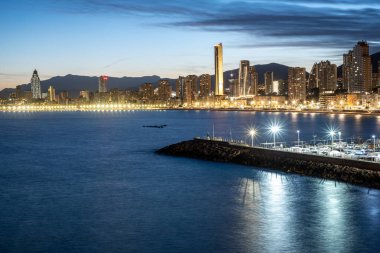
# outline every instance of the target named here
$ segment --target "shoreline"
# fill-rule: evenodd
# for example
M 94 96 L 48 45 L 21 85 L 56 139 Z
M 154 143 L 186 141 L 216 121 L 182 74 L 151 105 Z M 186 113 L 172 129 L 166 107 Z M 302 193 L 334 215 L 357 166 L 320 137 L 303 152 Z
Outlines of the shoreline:
M 49 108 L 41 106 L 36 108 L 14 107 L 0 107 L 0 112 L 10 112 L 14 113 L 21 112 L 94 112 L 135 111 L 205 111 L 238 112 L 252 112 L 285 113 L 315 114 L 336 115 L 341 115 L 364 116 L 380 116 L 380 110 L 373 111 L 345 110 L 331 110 L 327 111 L 323 110 L 301 110 L 279 109 L 270 109 L 248 108 L 243 109 L 237 108 L 179 108 L 165 107 L 129 108 L 125 106 L 105 108 L 83 108 L 76 106 L 58 106 Z
M 156 151 L 158 154 L 199 159 L 217 162 L 240 164 L 253 167 L 273 169 L 279 171 L 329 180 L 338 181 L 370 188 L 380 189 L 380 164 L 371 162 L 321 156 L 310 155 L 306 154 L 252 147 L 233 145 L 227 142 L 222 141 L 194 139 L 170 145 Z

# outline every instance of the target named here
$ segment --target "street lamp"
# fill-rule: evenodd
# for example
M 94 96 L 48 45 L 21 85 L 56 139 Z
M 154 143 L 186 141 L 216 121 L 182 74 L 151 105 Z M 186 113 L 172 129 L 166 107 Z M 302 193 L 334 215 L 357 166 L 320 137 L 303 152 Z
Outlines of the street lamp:
M 376 136 L 374 135 L 372 135 L 374 148 L 373 149 L 375 153 L 376 150 Z
M 336 132 L 332 130 L 332 131 L 329 132 L 329 134 L 331 137 L 331 141 L 332 145 L 333 145 L 335 133 Z
M 300 132 L 301 131 L 297 130 L 297 136 L 298 146 L 300 146 Z
M 273 135 L 273 139 L 274 147 L 275 149 L 275 140 L 276 134 L 280 131 L 280 127 L 278 125 L 274 125 L 270 128 L 270 132 L 271 131 Z
M 255 137 L 257 133 L 256 129 L 251 129 L 249 132 L 249 133 L 251 137 L 251 145 L 253 148 L 254 141 L 254 137 Z
M 314 147 L 316 144 L 316 139 L 317 135 L 313 135 L 314 141 Z

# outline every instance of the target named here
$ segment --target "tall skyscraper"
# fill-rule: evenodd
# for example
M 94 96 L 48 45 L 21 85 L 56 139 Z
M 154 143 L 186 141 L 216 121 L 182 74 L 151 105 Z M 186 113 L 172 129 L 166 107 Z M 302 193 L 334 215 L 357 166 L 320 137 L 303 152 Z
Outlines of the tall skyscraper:
M 220 96 L 224 95 L 224 88 L 223 69 L 223 48 L 222 43 L 217 44 L 219 45 L 214 46 L 214 54 L 215 74 L 215 94 L 216 96 Z
M 299 101 L 297 102 L 304 101 L 306 98 L 306 70 L 305 68 L 295 67 L 290 67 L 288 70 L 288 95 L 290 100 Z
M 50 102 L 56 101 L 56 95 L 55 88 L 53 86 L 49 86 L 48 91 L 48 97 Z
M 257 95 L 258 93 L 258 74 L 254 66 L 250 66 L 249 69 L 249 77 L 248 75 L 249 83 L 249 89 L 247 93 L 247 95 Z
M 99 93 L 102 93 L 107 92 L 107 88 L 108 76 L 106 76 L 102 75 L 101 77 L 100 75 L 99 82 Z
M 266 95 L 269 95 L 273 93 L 274 92 L 273 89 L 273 84 L 274 80 L 273 76 L 273 72 L 266 72 L 264 73 L 265 87 L 265 91 Z
M 189 105 L 193 103 L 196 99 L 198 95 L 198 89 L 197 87 L 198 79 L 196 75 L 188 75 L 185 79 L 185 102 Z
M 42 98 L 41 87 L 40 78 L 39 78 L 37 70 L 34 70 L 31 80 L 31 84 L 32 98 L 35 99 L 40 99 Z
M 153 100 L 154 96 L 154 92 L 153 85 L 150 83 L 145 83 L 139 87 L 139 94 L 143 101 L 144 100 Z
M 249 69 L 250 62 L 247 60 L 242 60 L 240 63 L 239 73 L 238 92 L 237 96 L 246 96 L 248 91 L 249 83 L 248 85 Z
M 162 101 L 166 101 L 170 99 L 172 90 L 168 80 L 167 80 L 163 79 L 165 80 L 160 80 L 158 86 L 158 99 Z
M 211 76 L 208 74 L 203 74 L 199 77 L 200 85 L 200 95 L 198 95 L 202 98 L 205 98 L 209 96 L 210 96 L 211 92 Z
M 347 91 L 355 93 L 362 92 L 371 92 L 373 87 L 372 86 L 372 71 L 371 58 L 369 54 L 369 46 L 367 42 L 361 41 L 356 44 L 355 47 L 346 54 L 343 55 L 343 85 L 349 90 Z
M 183 105 L 185 97 L 185 77 L 181 76 L 179 76 L 179 77 L 176 81 L 176 97 L 180 99 L 180 104 Z
M 309 76 L 308 87 L 309 91 L 315 88 L 318 88 L 320 93 L 335 91 L 337 87 L 337 67 L 335 64 L 331 64 L 329 61 L 322 61 L 314 64 Z
M 17 85 L 16 88 L 16 98 L 19 99 L 23 98 L 23 94 L 24 96 L 23 91 L 21 85 Z

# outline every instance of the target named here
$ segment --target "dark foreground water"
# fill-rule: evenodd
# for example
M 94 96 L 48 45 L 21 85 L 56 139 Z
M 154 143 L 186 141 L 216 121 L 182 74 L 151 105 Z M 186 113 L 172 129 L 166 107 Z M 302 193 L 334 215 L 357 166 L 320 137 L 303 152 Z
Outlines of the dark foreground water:
M 368 139 L 373 134 L 380 134 L 380 118 L 337 115 L 294 114 L 235 112 L 166 111 L 162 112 L 120 112 L 0 113 L 0 252 L 377 252 L 380 248 L 380 191 L 372 190 L 329 181 L 322 183 L 320 179 L 309 178 L 253 169 L 248 167 L 156 155 L 154 151 L 163 146 L 210 132 L 214 123 L 216 135 L 231 136 L 245 138 L 246 129 L 252 124 L 264 128 L 269 121 L 283 121 L 285 131 L 278 141 L 293 141 L 297 139 L 296 130 L 301 129 L 301 140 L 311 140 L 314 133 L 322 137 L 326 128 L 333 124 L 342 131 L 342 139 L 357 135 Z M 141 125 L 168 124 L 166 129 L 141 128 Z M 259 141 L 272 140 L 261 130 Z

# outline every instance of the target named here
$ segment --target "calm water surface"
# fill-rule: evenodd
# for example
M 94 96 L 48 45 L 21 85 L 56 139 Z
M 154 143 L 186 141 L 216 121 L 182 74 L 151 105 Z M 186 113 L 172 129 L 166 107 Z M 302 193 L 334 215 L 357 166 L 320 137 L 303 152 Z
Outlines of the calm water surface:
M 380 134 L 380 117 L 283 113 L 164 111 L 160 112 L 78 112 L 0 113 L 0 252 L 358 252 L 377 252 L 380 248 L 380 191 L 372 190 L 330 181 L 323 183 L 318 179 L 283 174 L 268 170 L 259 170 L 248 167 L 156 155 L 154 151 L 160 147 L 196 136 L 205 136 L 215 124 L 215 135 L 246 139 L 246 129 L 254 125 L 262 129 L 258 141 L 271 141 L 271 136 L 266 135 L 265 128 L 268 123 L 276 121 L 283 124 L 285 132 L 278 137 L 278 141 L 293 141 L 297 139 L 296 130 L 301 130 L 301 140 L 310 141 L 313 134 L 323 137 L 328 126 L 334 126 L 342 131 L 342 138 L 358 137 L 369 138 L 373 134 Z M 141 128 L 141 125 L 168 124 L 166 129 Z

